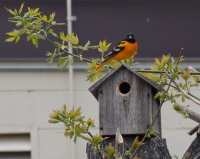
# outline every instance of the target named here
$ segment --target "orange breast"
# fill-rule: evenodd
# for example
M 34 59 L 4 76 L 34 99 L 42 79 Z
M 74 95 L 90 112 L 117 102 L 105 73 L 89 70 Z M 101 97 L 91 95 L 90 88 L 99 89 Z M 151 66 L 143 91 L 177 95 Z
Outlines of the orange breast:
M 125 48 L 120 52 L 113 57 L 114 59 L 118 61 L 127 59 L 133 56 L 134 57 L 137 53 L 138 49 L 138 45 L 137 41 L 136 43 L 131 43 L 127 42 L 125 45 Z

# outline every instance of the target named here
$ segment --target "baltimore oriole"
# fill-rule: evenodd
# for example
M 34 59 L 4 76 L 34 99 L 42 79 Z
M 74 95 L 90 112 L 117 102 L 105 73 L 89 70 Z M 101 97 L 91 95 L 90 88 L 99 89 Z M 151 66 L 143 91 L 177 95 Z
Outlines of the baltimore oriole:
M 98 70 L 103 66 L 106 64 L 108 64 L 112 62 L 113 60 L 118 61 L 124 60 L 132 57 L 134 58 L 137 54 L 138 48 L 138 43 L 135 39 L 133 34 L 128 34 L 125 39 L 120 42 L 119 43 L 116 47 L 113 48 L 111 52 L 110 52 L 106 55 L 104 57 L 104 61 L 103 61 L 99 64 L 96 65 L 96 70 Z

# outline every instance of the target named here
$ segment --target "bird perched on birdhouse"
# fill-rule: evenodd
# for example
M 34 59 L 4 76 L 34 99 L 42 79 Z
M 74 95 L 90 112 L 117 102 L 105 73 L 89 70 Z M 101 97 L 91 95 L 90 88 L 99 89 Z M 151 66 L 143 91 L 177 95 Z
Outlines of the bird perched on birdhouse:
M 113 47 L 112 51 L 105 55 L 104 57 L 104 61 L 103 61 L 99 64 L 97 64 L 96 68 L 97 72 L 99 70 L 106 64 L 112 63 L 112 61 L 119 61 L 117 62 L 131 58 L 133 58 L 137 55 L 138 49 L 138 43 L 135 38 L 133 34 L 127 34 L 125 39 L 121 40 L 117 46 Z

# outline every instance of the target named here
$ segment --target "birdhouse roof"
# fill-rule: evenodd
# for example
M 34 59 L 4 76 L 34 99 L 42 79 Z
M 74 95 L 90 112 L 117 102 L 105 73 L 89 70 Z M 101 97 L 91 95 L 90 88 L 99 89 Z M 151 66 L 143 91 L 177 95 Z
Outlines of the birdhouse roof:
M 98 100 L 98 88 L 101 87 L 102 84 L 110 77 L 119 71 L 119 70 L 124 69 L 128 70 L 129 71 L 133 74 L 140 78 L 149 84 L 154 88 L 157 90 L 161 90 L 161 87 L 159 85 L 152 81 L 146 78 L 134 70 L 133 70 L 127 66 L 123 64 L 119 67 L 119 68 L 108 73 L 103 77 L 100 79 L 89 88 L 89 90 Z

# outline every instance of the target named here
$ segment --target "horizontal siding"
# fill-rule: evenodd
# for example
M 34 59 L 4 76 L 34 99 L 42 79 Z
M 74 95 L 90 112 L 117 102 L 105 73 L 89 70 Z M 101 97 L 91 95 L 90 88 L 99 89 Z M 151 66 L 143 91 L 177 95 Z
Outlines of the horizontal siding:
M 0 90 L 0 133 L 31 132 L 31 141 L 35 144 L 32 148 L 32 153 L 33 159 L 55 158 L 64 159 L 69 156 L 72 159 L 81 159 L 85 154 L 85 143 L 78 141 L 76 146 L 63 135 L 63 125 L 53 125 L 48 123 L 49 113 L 53 110 L 61 107 L 65 103 L 69 103 L 71 99 L 71 95 L 68 88 L 68 77 L 67 72 L 63 73 L 53 72 L 17 72 L 19 73 L 11 72 L 0 72 L 0 83 L 1 81 Z M 193 139 L 194 138 L 187 135 L 187 133 L 196 123 L 184 118 L 173 110 L 169 104 L 164 104 L 162 111 L 162 118 L 163 136 L 167 139 L 167 143 L 172 154 L 182 154 Z M 87 90 L 91 84 L 85 81 L 85 72 L 75 72 L 75 76 L 74 85 L 75 83 L 74 92 L 75 106 L 81 106 L 83 113 L 88 117 L 95 119 L 97 126 L 93 131 L 94 133 L 98 133 L 98 103 L 94 97 Z M 200 112 L 199 107 L 193 106 L 196 112 Z M 195 94 L 199 94 L 200 88 L 194 90 Z

